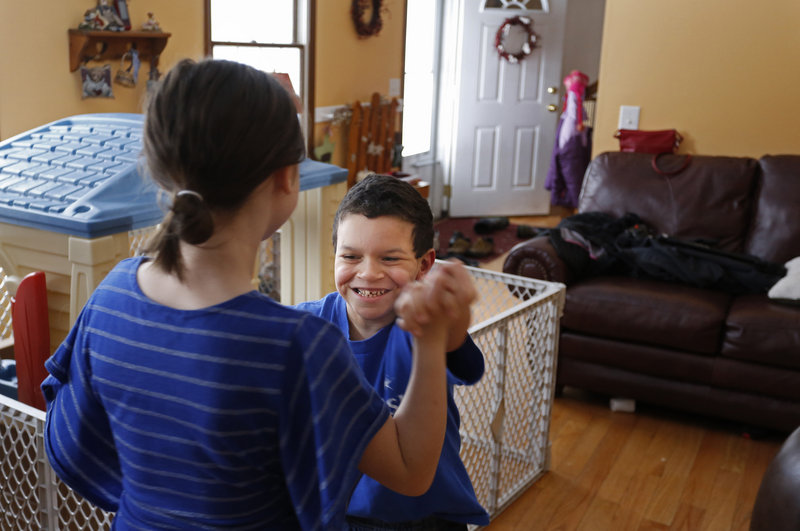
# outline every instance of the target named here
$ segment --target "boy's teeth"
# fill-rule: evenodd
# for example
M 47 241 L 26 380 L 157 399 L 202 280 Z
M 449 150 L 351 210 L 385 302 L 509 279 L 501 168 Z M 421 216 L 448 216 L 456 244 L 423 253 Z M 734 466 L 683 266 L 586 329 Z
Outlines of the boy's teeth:
M 381 295 L 385 293 L 387 291 L 385 290 L 374 290 L 356 289 L 356 290 L 359 294 L 360 295 L 367 297 L 376 297 Z

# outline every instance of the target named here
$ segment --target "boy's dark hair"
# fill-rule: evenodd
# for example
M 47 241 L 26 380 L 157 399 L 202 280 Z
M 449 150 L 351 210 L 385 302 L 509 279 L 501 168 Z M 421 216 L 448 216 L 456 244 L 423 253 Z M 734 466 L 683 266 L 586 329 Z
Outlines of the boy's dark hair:
M 387 216 L 395 217 L 414 225 L 412 234 L 414 251 L 417 259 L 433 247 L 434 230 L 432 213 L 427 202 L 412 185 L 393 176 L 370 174 L 351 188 L 342 200 L 336 212 L 333 224 L 332 241 L 336 250 L 338 227 L 343 218 L 351 214 L 362 215 L 370 219 Z
M 151 178 L 172 198 L 172 208 L 166 215 L 153 239 L 149 242 L 147 251 L 155 253 L 155 263 L 164 270 L 181 276 L 183 270 L 179 240 L 198 245 L 210 238 L 214 230 L 211 212 L 233 212 L 244 203 L 254 189 L 275 171 L 283 167 L 299 163 L 305 156 L 305 143 L 293 101 L 288 93 L 273 76 L 249 66 L 231 61 L 205 59 L 201 61 L 181 60 L 164 78 L 147 105 L 143 142 L 143 152 Z

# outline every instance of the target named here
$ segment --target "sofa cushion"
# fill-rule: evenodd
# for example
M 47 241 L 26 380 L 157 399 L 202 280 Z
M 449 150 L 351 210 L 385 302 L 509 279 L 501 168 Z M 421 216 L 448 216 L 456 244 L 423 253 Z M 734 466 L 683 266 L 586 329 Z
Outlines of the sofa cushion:
M 567 358 L 574 359 L 665 379 L 709 385 L 711 381 L 715 357 L 680 352 L 671 349 L 637 343 L 625 342 L 585 335 L 564 330 L 559 339 L 559 364 Z
M 747 239 L 746 252 L 767 260 L 782 263 L 800 255 L 800 155 L 764 156 L 759 162 L 762 172 L 757 192 L 757 197 L 751 231 Z
M 731 389 L 727 389 L 689 382 L 671 380 L 569 358 L 558 361 L 557 374 L 558 385 L 573 386 L 613 396 L 633 398 L 639 401 L 721 417 L 758 426 L 770 427 L 788 432 L 800 425 L 800 402 Z
M 790 369 L 800 370 L 800 307 L 771 302 L 768 297 L 761 295 L 738 296 L 733 302 L 728 315 L 721 354 L 725 357 Z
M 712 378 L 712 385 L 719 388 L 796 401 L 800 401 L 800 371 L 742 362 L 737 360 L 719 357 L 715 361 Z
M 687 169 L 673 176 L 667 177 L 657 174 L 651 167 L 652 155 L 637 153 L 607 152 L 599 155 L 591 162 L 585 176 L 579 204 L 579 212 L 605 212 L 619 217 L 631 211 L 658 231 L 676 238 L 689 240 L 702 239 L 713 241 L 717 247 L 725 251 L 742 252 L 752 212 L 752 193 L 755 188 L 758 166 L 756 159 L 718 156 L 695 156 Z M 665 155 L 658 160 L 665 169 L 679 164 L 681 155 Z
M 654 345 L 697 353 L 712 355 L 718 352 L 726 315 L 732 297 L 725 293 L 658 281 L 617 276 L 608 276 L 588 279 L 571 285 L 566 292 L 566 302 L 561 325 L 563 329 L 601 337 Z

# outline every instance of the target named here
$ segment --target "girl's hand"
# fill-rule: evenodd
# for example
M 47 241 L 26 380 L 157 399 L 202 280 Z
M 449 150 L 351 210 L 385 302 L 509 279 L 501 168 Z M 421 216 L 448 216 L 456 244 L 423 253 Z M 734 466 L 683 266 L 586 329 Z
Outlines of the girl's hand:
M 460 335 L 459 341 L 463 341 L 464 335 L 469 324 L 470 306 L 477 297 L 471 275 L 460 261 L 439 262 L 423 280 L 407 284 L 395 305 L 398 326 L 418 337 L 422 335 L 427 326 L 446 326 L 451 334 Z M 461 331 L 453 330 L 454 326 Z

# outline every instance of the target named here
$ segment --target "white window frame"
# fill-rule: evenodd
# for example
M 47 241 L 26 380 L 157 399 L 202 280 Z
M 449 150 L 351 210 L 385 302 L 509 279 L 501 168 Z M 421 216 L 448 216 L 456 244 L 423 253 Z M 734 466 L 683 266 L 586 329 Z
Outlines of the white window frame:
M 437 114 L 439 83 L 441 20 L 442 11 L 441 2 L 434 2 L 436 9 L 434 27 L 435 34 L 433 38 L 434 48 L 430 52 L 433 56 L 432 66 L 433 70 L 433 84 L 431 96 L 431 116 L 429 133 L 430 137 L 430 147 L 428 151 L 408 156 L 403 155 L 403 164 L 413 166 L 417 164 L 423 165 L 434 162 L 436 149 Z M 413 57 L 406 56 L 407 48 L 404 41 L 403 82 L 405 88 L 407 72 L 406 65 L 409 60 L 413 61 Z M 409 101 L 408 96 L 404 89 L 403 100 L 403 107 L 404 111 L 415 104 L 414 100 Z M 413 28 L 413 22 L 406 19 L 406 39 L 413 38 L 413 32 L 408 31 L 409 27 Z
M 213 57 L 214 46 L 235 46 L 265 48 L 292 48 L 300 50 L 300 84 L 294 89 L 299 93 L 302 106 L 304 132 L 307 142 L 307 149 L 309 153 L 313 148 L 314 102 L 314 51 L 312 35 L 314 35 L 315 25 L 316 0 L 293 0 L 294 6 L 294 27 L 292 43 L 262 43 L 238 41 L 212 41 L 211 36 L 211 0 L 205 0 L 205 52 L 207 56 Z
M 441 197 L 442 193 L 441 172 L 437 147 L 439 143 L 438 135 L 439 125 L 441 81 L 442 47 L 443 2 L 438 1 L 434 2 L 436 6 L 433 42 L 435 47 L 429 51 L 433 56 L 433 84 L 431 96 L 430 143 L 429 150 L 424 152 L 402 157 L 402 167 L 405 172 L 415 174 L 431 183 L 431 195 L 429 200 L 435 217 L 439 217 L 442 201 Z M 406 45 L 405 40 L 414 34 L 408 29 L 414 27 L 414 21 L 408 19 L 408 10 L 406 10 L 406 35 L 404 42 L 403 79 L 404 87 L 407 73 L 405 64 L 409 61 L 413 61 L 413 57 L 406 56 Z M 415 104 L 414 100 L 409 100 L 408 95 L 404 89 L 403 94 L 403 114 L 404 120 L 409 107 Z M 402 129 L 404 136 L 410 133 Z

